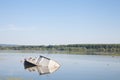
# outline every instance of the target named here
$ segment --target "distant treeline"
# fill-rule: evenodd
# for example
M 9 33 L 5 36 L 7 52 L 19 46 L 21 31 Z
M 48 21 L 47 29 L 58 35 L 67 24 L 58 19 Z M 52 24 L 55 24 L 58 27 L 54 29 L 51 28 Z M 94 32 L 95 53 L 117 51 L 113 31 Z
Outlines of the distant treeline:
M 120 52 L 120 44 L 72 44 L 68 45 L 53 45 L 43 46 L 45 45 L 37 46 L 18 46 L 20 45 L 16 46 L 0 46 L 0 50 L 34 50 L 49 51 L 60 51 L 75 52 Z

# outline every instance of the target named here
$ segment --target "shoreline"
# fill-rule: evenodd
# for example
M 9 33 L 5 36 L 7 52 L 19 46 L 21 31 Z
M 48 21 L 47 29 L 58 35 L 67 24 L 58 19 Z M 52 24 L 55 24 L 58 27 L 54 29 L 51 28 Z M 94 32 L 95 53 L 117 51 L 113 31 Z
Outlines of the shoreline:
M 46 50 L 0 50 L 0 53 L 9 53 L 7 52 L 12 53 L 34 53 L 32 54 L 37 53 L 50 54 L 69 54 L 82 55 L 106 55 L 110 56 L 108 55 L 113 56 L 120 56 L 120 52 L 93 52 L 95 51 L 91 52 L 93 51 L 89 52 L 90 51 L 84 52 L 82 52 L 78 51 L 80 52 L 75 51 L 77 52 L 69 51 L 60 51 Z

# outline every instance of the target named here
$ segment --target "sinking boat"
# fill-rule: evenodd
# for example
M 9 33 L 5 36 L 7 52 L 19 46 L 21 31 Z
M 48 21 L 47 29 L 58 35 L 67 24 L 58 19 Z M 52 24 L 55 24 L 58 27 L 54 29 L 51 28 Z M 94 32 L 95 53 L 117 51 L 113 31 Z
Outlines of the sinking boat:
M 38 72 L 40 76 L 41 75 L 50 74 L 58 70 L 60 68 L 58 67 L 52 68 L 46 67 L 34 66 L 30 67 L 29 65 L 29 67 L 26 65 L 24 65 L 25 69 L 26 70 L 30 72 Z
M 35 58 L 30 57 L 24 60 L 24 65 L 25 69 L 26 69 L 31 72 L 36 71 L 38 71 L 40 75 L 42 74 L 46 74 L 55 72 L 60 66 L 60 64 L 53 60 L 49 58 L 42 56 L 37 57 L 39 58 L 35 57 Z

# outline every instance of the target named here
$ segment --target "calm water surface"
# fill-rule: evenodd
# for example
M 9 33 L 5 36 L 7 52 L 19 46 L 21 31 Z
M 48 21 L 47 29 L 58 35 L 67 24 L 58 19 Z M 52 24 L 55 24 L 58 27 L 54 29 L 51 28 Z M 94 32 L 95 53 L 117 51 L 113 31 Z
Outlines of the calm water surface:
M 110 56 L 86 55 L 75 55 L 57 54 L 41 54 L 33 53 L 35 54 L 29 53 L 0 53 L 0 80 L 120 80 L 120 57 L 115 56 L 115 57 Z M 37 72 L 30 72 L 24 69 L 24 67 L 23 62 L 20 61 L 24 59 L 24 58 L 32 56 L 34 56 L 33 57 L 41 55 L 42 55 L 50 58 L 54 60 L 55 60 L 61 64 L 61 66 L 58 70 L 53 73 L 44 75 L 39 75 L 39 73 Z

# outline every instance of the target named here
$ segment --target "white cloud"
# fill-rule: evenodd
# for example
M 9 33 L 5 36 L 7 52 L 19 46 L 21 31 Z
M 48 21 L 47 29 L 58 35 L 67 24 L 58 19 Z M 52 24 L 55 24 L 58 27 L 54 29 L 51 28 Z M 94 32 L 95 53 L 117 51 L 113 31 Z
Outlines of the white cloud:
M 22 26 L 18 26 L 15 24 L 9 24 L 5 25 L 0 25 L 0 31 L 32 31 L 37 30 L 37 27 L 33 27 L 29 26 L 31 27 Z
M 8 27 L 15 27 L 15 24 L 8 24 Z
M 14 24 L 8 24 L 7 27 L 9 30 L 18 30 L 18 27 Z

